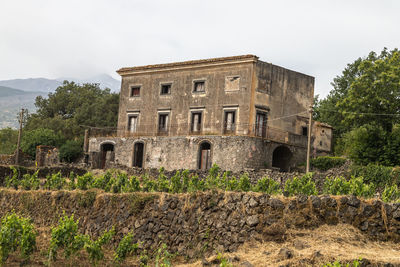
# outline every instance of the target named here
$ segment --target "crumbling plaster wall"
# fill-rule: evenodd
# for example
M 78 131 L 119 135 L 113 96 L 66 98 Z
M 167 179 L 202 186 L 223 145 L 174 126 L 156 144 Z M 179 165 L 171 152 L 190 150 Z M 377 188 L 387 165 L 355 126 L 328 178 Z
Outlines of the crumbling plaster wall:
M 252 63 L 244 63 L 240 64 L 234 64 L 210 66 L 206 68 L 202 67 L 195 67 L 187 69 L 182 69 L 158 71 L 135 74 L 124 76 L 122 78 L 118 124 L 119 130 L 127 126 L 128 113 L 133 112 L 139 112 L 138 132 L 142 132 L 148 135 L 156 135 L 158 122 L 158 111 L 164 110 L 170 113 L 169 118 L 170 127 L 169 132 L 169 136 L 178 135 L 185 135 L 189 134 L 189 126 L 191 122 L 190 113 L 193 107 L 203 111 L 202 125 L 205 131 L 213 133 L 222 133 L 223 113 L 224 107 L 234 106 L 238 107 L 236 120 L 236 124 L 248 123 L 251 83 L 251 79 Z M 205 93 L 193 92 L 193 80 L 205 80 Z M 233 76 L 239 76 L 239 86 L 237 91 L 229 85 L 225 91 L 226 79 Z M 160 89 L 162 83 L 171 83 L 171 93 L 166 95 L 160 95 Z M 141 86 L 140 97 L 130 97 L 130 88 L 133 86 Z M 238 134 L 247 134 L 247 127 L 240 127 L 236 130 Z
M 271 110 L 268 113 L 268 126 L 277 128 L 294 133 L 301 134 L 298 129 L 296 129 L 297 116 L 289 116 L 308 110 L 309 106 L 313 103 L 314 91 L 314 77 L 280 67 L 266 62 L 258 61 L 256 65 L 256 73 L 257 79 L 256 86 L 255 105 L 266 106 Z M 274 120 L 276 118 L 280 118 L 285 116 L 285 118 Z
M 268 142 L 260 138 L 241 136 L 187 136 L 183 137 L 166 137 L 114 138 L 91 138 L 89 144 L 89 152 L 100 152 L 100 147 L 102 143 L 109 142 L 115 142 L 115 163 L 131 167 L 133 159 L 133 150 L 135 142 L 140 142 L 144 143 L 144 168 L 158 168 L 163 167 L 168 170 L 181 169 L 197 169 L 199 157 L 199 144 L 206 141 L 211 144 L 211 162 L 219 165 L 222 169 L 234 171 L 240 171 L 247 168 L 252 169 L 260 169 L 272 166 L 272 154 L 275 148 L 283 144 L 272 142 Z M 293 146 L 288 146 L 293 153 L 293 157 L 290 164 L 292 166 L 305 161 L 305 148 Z M 91 158 L 96 159 L 96 157 Z M 91 165 L 96 166 L 96 164 Z

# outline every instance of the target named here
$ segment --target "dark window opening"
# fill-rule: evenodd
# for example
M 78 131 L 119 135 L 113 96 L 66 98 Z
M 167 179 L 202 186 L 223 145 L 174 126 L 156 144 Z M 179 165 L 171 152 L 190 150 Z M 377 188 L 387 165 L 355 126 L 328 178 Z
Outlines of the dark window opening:
M 167 132 L 168 126 L 168 114 L 159 114 L 158 126 L 158 130 L 160 133 L 164 133 Z
M 132 87 L 131 89 L 130 96 L 133 97 L 139 97 L 140 95 L 140 87 Z
M 202 112 L 193 112 L 191 118 L 191 132 L 200 132 L 201 130 L 202 116 Z
M 162 84 L 161 87 L 161 95 L 163 95 L 170 94 L 171 92 L 171 84 Z
M 276 148 L 273 153 L 272 166 L 280 169 L 280 171 L 286 172 L 289 171 L 290 167 L 290 161 L 292 157 L 292 153 L 289 148 L 288 148 L 285 146 L 280 146 Z
M 133 166 L 136 167 L 142 168 L 143 166 L 144 144 L 140 142 L 136 143 L 135 143 L 134 147 L 134 151 Z
M 256 136 L 265 137 L 266 137 L 266 132 L 267 118 L 267 114 L 265 113 L 257 112 L 256 115 L 256 119 L 255 132 Z
M 203 170 L 210 169 L 212 164 L 211 163 L 211 144 L 207 142 L 202 142 L 199 148 L 199 162 L 198 160 L 199 166 L 198 164 L 199 169 Z
M 321 147 L 323 143 L 322 142 L 321 140 L 319 144 Z
M 302 128 L 302 135 L 304 136 L 308 136 L 308 127 L 304 126 Z
M 224 118 L 224 133 L 233 133 L 235 130 L 235 111 L 225 111 Z
M 197 92 L 204 92 L 205 90 L 205 81 L 195 81 L 194 84 L 194 90 L 192 91 Z

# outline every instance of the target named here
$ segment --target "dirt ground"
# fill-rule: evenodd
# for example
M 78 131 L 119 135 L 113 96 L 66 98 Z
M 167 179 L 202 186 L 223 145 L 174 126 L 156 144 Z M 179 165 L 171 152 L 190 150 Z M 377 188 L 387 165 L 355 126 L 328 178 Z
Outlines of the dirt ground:
M 246 243 L 236 252 L 223 254 L 223 257 L 231 260 L 233 266 L 322 266 L 327 263 L 339 260 L 342 262 L 352 262 L 353 260 L 362 258 L 365 262 L 369 261 L 374 266 L 383 266 L 389 262 L 395 266 L 400 266 L 400 244 L 391 242 L 378 242 L 369 240 L 357 229 L 351 226 L 344 224 L 340 224 L 335 226 L 324 225 L 314 230 L 304 229 L 303 230 L 295 229 L 288 230 L 285 242 L 278 243 L 273 241 L 265 242 L 254 241 Z M 188 267 L 198 267 L 203 266 L 204 260 L 199 260 L 194 263 L 188 264 L 178 264 L 175 266 Z M 218 257 L 214 255 L 205 259 L 211 264 Z M 281 256 L 280 252 L 282 248 Z
M 286 232 L 285 240 L 282 242 L 270 241 L 266 242 L 254 240 L 246 243 L 233 253 L 223 253 L 222 257 L 229 260 L 233 266 L 241 266 L 245 267 L 258 266 L 322 266 L 326 263 L 338 260 L 342 262 L 351 262 L 356 259 L 361 259 L 368 260 L 372 265 L 365 266 L 384 266 L 388 263 L 394 264 L 389 266 L 400 266 L 400 243 L 371 241 L 366 237 L 357 229 L 351 226 L 344 224 L 340 224 L 335 226 L 324 225 L 314 230 L 306 229 L 291 229 Z M 46 253 L 50 239 L 50 229 L 44 228 L 38 229 L 39 235 L 37 241 L 37 250 L 29 262 L 24 266 L 43 266 L 48 265 L 46 258 Z M 205 262 L 209 266 L 219 266 L 217 252 L 214 254 L 191 263 L 184 263 L 183 257 L 176 257 L 172 266 L 189 267 L 202 267 Z M 67 260 L 60 259 L 50 264 L 50 266 L 92 266 L 88 261 L 84 251 L 74 259 Z M 112 250 L 105 252 L 106 260 L 97 264 L 97 266 L 138 266 L 138 260 L 134 257 L 130 257 L 123 265 L 116 265 L 112 260 Z M 17 256 L 11 255 L 4 266 L 21 266 L 22 262 Z

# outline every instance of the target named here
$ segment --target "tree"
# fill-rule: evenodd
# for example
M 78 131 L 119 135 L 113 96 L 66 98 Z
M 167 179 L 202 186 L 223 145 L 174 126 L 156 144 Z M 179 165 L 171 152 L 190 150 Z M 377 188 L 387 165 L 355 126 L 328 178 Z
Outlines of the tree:
M 86 84 L 80 85 L 73 82 L 64 81 L 63 85 L 57 88 L 54 93 L 49 93 L 48 98 L 44 98 L 41 96 L 36 97 L 35 105 L 37 108 L 36 114 L 32 114 L 27 120 L 26 129 L 48 128 L 61 135 L 67 140 L 75 139 L 83 135 L 84 128 L 81 126 L 112 127 L 116 127 L 118 118 L 119 98 L 119 94 L 115 93 L 110 93 L 110 89 L 101 89 L 98 84 Z
M 341 75 L 336 77 L 332 83 L 333 89 L 326 98 L 316 103 L 317 119 L 333 126 L 335 130 L 335 134 L 339 136 L 360 126 L 374 122 L 382 126 L 386 131 L 390 131 L 393 125 L 399 122 L 400 108 L 400 52 L 396 49 L 389 52 L 385 47 L 379 56 L 374 52 L 370 52 L 368 56 L 364 58 L 359 58 L 345 68 Z M 378 117 L 372 114 L 398 114 L 396 115 L 382 115 Z
M 75 161 L 82 153 L 82 142 L 80 142 L 73 140 L 67 140 L 60 148 L 59 152 L 60 154 L 60 158 L 62 161 L 71 162 Z
M 5 128 L 0 130 L 0 154 L 12 154 L 16 150 L 16 146 L 18 137 L 18 131 L 11 128 Z
M 45 145 L 58 147 L 59 145 L 63 143 L 63 139 L 60 135 L 56 134 L 53 130 L 49 129 L 41 128 L 39 128 L 34 130 L 28 131 L 26 131 L 22 137 L 21 146 L 22 151 L 34 158 L 36 153 L 36 147 L 39 145 Z

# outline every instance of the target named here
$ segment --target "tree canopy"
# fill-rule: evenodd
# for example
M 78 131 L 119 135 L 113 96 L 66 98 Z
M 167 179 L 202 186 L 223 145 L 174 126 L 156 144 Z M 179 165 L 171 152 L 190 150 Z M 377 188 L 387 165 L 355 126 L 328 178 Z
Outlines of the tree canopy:
M 82 126 L 105 127 L 116 127 L 117 123 L 119 103 L 119 94 L 115 93 L 111 93 L 109 89 L 101 89 L 98 84 L 85 84 L 81 85 L 73 82 L 64 81 L 63 85 L 57 88 L 54 93 L 50 93 L 46 99 L 41 96 L 36 97 L 35 105 L 37 109 L 36 113 L 29 116 L 26 126 L 27 130 L 42 128 L 52 129 L 56 133 L 61 135 L 66 139 L 75 139 L 81 137 L 84 129 Z
M 399 139 L 395 133 L 399 132 L 400 114 L 400 53 L 398 49 L 390 50 L 384 48 L 380 54 L 371 51 L 366 58 L 359 58 L 352 63 L 348 64 L 341 74 L 335 78 L 332 83 L 333 89 L 324 100 L 315 100 L 316 119 L 334 126 L 334 135 L 337 140 L 335 147 L 336 152 L 343 153 L 358 162 L 364 164 L 371 162 L 378 162 L 392 165 L 400 164 L 400 159 L 397 151 L 393 151 L 400 145 Z

